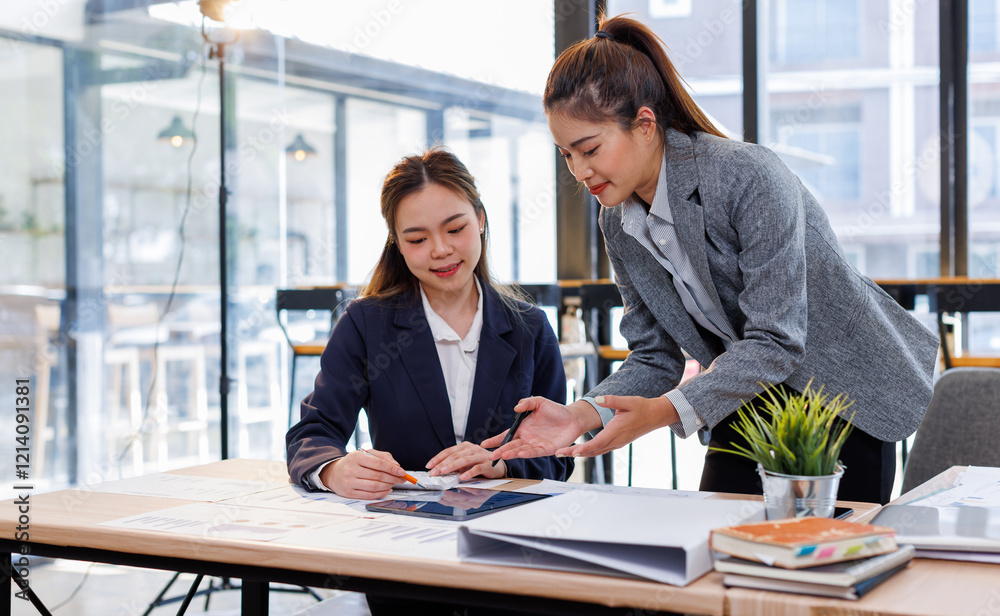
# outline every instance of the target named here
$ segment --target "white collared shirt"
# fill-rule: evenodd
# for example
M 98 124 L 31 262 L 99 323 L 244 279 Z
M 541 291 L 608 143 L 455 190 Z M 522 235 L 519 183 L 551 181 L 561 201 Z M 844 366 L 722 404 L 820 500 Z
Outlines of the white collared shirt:
M 453 428 L 457 444 L 463 440 L 470 409 L 479 348 L 479 341 L 483 323 L 483 293 L 478 279 L 474 276 L 475 285 L 479 296 L 477 310 L 468 334 L 462 340 L 454 331 L 431 307 L 422 286 L 420 290 L 423 309 L 433 337 L 444 377 L 451 409 Z M 323 464 L 308 476 L 312 486 L 325 491 L 332 491 L 320 480 L 320 473 L 331 461 Z
M 433 337 L 444 377 L 450 404 L 456 444 L 463 441 L 470 409 L 479 348 L 479 343 L 483 322 L 483 292 L 477 278 L 473 277 L 479 297 L 477 308 L 471 327 L 463 340 L 431 307 L 423 287 L 420 288 L 422 302 L 428 324 Z

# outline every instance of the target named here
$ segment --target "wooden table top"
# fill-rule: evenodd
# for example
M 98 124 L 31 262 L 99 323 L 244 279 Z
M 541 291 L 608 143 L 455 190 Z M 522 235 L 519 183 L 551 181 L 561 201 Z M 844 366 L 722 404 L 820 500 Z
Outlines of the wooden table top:
M 684 588 L 645 581 L 574 573 L 442 561 L 356 552 L 230 539 L 208 538 L 98 526 L 99 522 L 189 503 L 183 500 L 100 493 L 79 489 L 31 495 L 31 541 L 53 545 L 85 547 L 225 563 L 248 564 L 345 576 L 408 581 L 429 586 L 445 586 L 526 595 L 693 614 L 729 615 L 870 615 L 929 616 L 943 614 L 992 614 L 989 606 L 1000 607 L 1000 568 L 995 565 L 919 559 L 857 602 L 738 588 L 724 589 L 721 574 L 711 572 Z M 234 459 L 175 471 L 180 474 L 272 482 L 289 481 L 284 462 Z M 964 468 L 956 467 L 893 502 L 903 503 L 940 486 L 948 486 Z M 855 508 L 857 521 L 869 521 L 880 507 L 869 503 L 843 503 Z M 8 501 L 0 505 L 0 522 L 10 529 L 16 525 L 17 509 Z M 740 499 L 746 496 L 720 494 L 712 498 Z M 515 488 L 526 482 L 519 481 L 509 487 Z

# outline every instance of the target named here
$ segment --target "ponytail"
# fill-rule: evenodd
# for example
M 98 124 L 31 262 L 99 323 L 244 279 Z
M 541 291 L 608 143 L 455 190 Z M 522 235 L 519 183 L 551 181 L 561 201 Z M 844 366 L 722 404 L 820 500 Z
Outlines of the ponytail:
M 644 106 L 654 110 L 658 129 L 661 133 L 668 127 L 687 134 L 702 132 L 725 137 L 704 114 L 685 89 L 682 80 L 666 53 L 663 41 L 639 21 L 618 16 L 610 19 L 602 19 L 598 36 L 576 43 L 560 55 L 549 74 L 544 93 L 543 102 L 546 113 L 559 112 L 579 119 L 598 123 L 613 119 L 624 131 L 634 128 L 639 109 Z

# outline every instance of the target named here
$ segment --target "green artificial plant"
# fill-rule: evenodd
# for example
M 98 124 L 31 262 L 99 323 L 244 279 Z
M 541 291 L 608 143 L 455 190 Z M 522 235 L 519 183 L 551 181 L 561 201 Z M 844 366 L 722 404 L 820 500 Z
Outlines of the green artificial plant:
M 766 388 L 766 393 L 762 394 L 764 417 L 748 404 L 737 410 L 738 418 L 732 428 L 746 440 L 746 445 L 733 442 L 730 449 L 712 447 L 713 450 L 742 456 L 760 464 L 767 471 L 791 475 L 812 476 L 830 475 L 837 472 L 840 452 L 853 426 L 849 423 L 854 413 L 845 421 L 835 425 L 835 421 L 853 402 L 843 393 L 833 397 L 823 393 L 822 385 L 818 390 L 812 389 L 811 379 L 801 393 L 775 392 L 774 388 Z

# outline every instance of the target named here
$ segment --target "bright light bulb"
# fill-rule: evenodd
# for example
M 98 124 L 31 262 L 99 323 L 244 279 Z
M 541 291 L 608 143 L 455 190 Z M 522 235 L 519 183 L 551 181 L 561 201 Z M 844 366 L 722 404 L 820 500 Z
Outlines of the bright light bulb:
M 170 138 L 171 145 L 177 148 L 181 147 L 184 142 L 184 138 L 179 135 L 175 135 Z
M 303 150 L 297 150 L 294 152 L 294 156 L 295 160 L 300 162 L 305 160 L 306 156 L 306 152 Z

